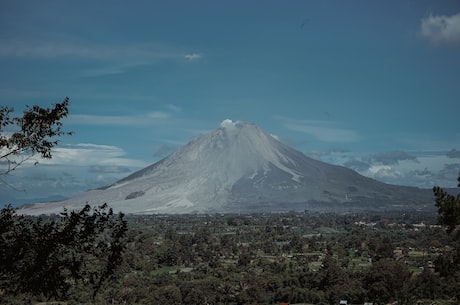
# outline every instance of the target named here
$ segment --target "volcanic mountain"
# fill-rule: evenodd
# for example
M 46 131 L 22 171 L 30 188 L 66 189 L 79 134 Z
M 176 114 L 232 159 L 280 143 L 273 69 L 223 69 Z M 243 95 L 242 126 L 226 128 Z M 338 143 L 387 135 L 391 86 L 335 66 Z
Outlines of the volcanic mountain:
M 218 129 L 196 138 L 169 156 L 154 164 L 138 171 L 119 181 L 105 188 L 92 190 L 60 202 L 46 203 L 29 205 L 21 211 L 26 214 L 59 213 L 63 207 L 70 209 L 77 209 L 87 202 L 91 204 L 101 204 L 107 202 L 114 210 L 129 213 L 159 213 L 272 212 L 313 210 L 330 211 L 346 211 L 387 209 L 420 209 L 426 207 L 433 207 L 432 196 L 429 190 L 385 184 L 363 176 L 350 169 L 321 162 L 308 157 L 283 143 L 253 124 L 244 122 L 224 120 Z

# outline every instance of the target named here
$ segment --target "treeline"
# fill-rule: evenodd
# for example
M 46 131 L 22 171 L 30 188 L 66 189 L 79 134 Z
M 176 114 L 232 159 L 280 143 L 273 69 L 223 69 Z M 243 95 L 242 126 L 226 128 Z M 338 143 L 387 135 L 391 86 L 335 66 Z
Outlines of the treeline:
M 414 304 L 420 300 L 428 304 L 435 301 L 439 304 L 457 304 L 460 297 L 459 288 L 460 279 L 458 241 L 453 234 L 448 234 L 436 224 L 435 215 L 422 213 L 394 214 L 348 214 L 344 215 L 305 213 L 245 215 L 179 215 L 131 216 L 125 217 L 129 228 L 124 239 L 125 248 L 123 264 L 116 270 L 116 279 L 100 287 L 94 299 L 88 292 L 88 282 L 75 280 L 64 300 L 69 304 L 276 304 L 282 303 L 338 304 L 339 300 L 346 299 L 349 304 L 362 304 L 368 302 L 383 304 L 396 301 L 402 304 Z M 20 294 L 2 299 L 2 303 L 19 304 L 28 297 Z M 96 268 L 88 260 L 87 268 Z M 36 302 L 47 298 L 32 297 Z

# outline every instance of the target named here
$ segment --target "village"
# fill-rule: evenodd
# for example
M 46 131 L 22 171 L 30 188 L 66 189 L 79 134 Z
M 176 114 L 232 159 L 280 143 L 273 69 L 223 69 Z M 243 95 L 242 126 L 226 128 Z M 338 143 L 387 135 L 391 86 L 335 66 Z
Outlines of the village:
M 436 223 L 436 215 L 425 212 L 413 213 L 348 214 L 300 213 L 228 215 L 223 214 L 201 215 L 180 215 L 128 216 L 132 228 L 128 233 L 125 273 L 119 289 L 112 292 L 114 298 L 133 304 L 144 299 L 165 304 L 270 304 L 338 304 L 345 301 L 349 304 L 386 304 L 390 303 L 407 304 L 453 304 L 458 290 L 458 270 L 451 265 L 458 246 L 457 241 Z

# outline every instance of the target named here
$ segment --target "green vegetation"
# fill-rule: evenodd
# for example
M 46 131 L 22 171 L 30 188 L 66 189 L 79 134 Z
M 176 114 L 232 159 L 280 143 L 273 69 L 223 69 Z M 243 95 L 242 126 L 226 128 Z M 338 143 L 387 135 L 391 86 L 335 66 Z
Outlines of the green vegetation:
M 433 190 L 435 197 L 436 206 L 438 209 L 439 219 L 439 223 L 447 226 L 448 232 L 452 232 L 460 223 L 460 193 L 456 196 L 450 194 L 446 192 L 438 186 L 434 186 Z M 457 180 L 458 182 L 458 187 L 460 187 L 460 173 Z
M 92 209 L 88 204 L 80 211 L 40 217 L 18 216 L 10 205 L 0 211 L 0 304 L 164 304 L 277 304 L 281 303 L 338 304 L 340 300 L 347 300 L 349 305 L 366 303 L 383 304 L 394 302 L 401 304 L 458 304 L 460 297 L 460 241 L 458 227 L 460 220 L 460 198 L 448 194 L 438 187 L 434 189 L 439 215 L 439 224 L 446 226 L 447 230 L 436 224 L 435 215 L 429 213 L 333 214 L 303 213 L 236 215 L 179 215 L 127 216 L 114 214 L 106 205 Z M 0 107 L 0 162 L 5 166 L 0 175 L 6 175 L 36 153 L 45 158 L 51 158 L 51 148 L 58 143 L 53 138 L 67 134 L 61 131 L 60 119 L 67 115 L 68 99 L 51 109 L 44 109 L 36 106 L 25 111 L 23 117 L 10 118 L 13 109 Z M 8 126 L 16 126 L 19 130 L 6 134 L 3 129 Z
M 87 300 L 95 299 L 97 294 L 116 275 L 117 267 L 121 264 L 127 225 L 123 214 L 116 215 L 105 205 L 93 209 L 87 204 L 80 212 L 70 212 L 65 211 L 59 215 L 47 217 L 28 217 L 16 215 L 14 209 L 9 206 L 1 210 L 0 217 L 0 304 L 23 304 L 31 300 L 60 300 L 82 296 Z
M 367 301 L 382 304 L 397 301 L 401 304 L 415 304 L 418 300 L 425 304 L 457 304 L 460 298 L 458 286 L 460 281 L 459 265 L 451 264 L 459 248 L 458 240 L 436 223 L 435 215 L 427 213 L 394 214 L 320 214 L 307 213 L 239 215 L 176 215 L 126 216 L 130 229 L 126 232 L 124 258 L 113 281 L 106 283 L 93 298 L 84 281 L 66 281 L 70 286 L 67 295 L 49 299 L 64 301 L 70 304 L 277 304 L 281 302 L 319 304 L 338 304 L 339 299 L 347 299 L 349 304 L 362 304 Z M 82 256 L 80 260 L 90 269 L 100 265 L 97 261 L 89 260 Z M 37 302 L 46 300 L 28 293 L 32 300 Z M 20 293 L 15 296 L 21 305 L 25 296 Z M 7 298 L 3 297 L 13 305 L 15 298 Z

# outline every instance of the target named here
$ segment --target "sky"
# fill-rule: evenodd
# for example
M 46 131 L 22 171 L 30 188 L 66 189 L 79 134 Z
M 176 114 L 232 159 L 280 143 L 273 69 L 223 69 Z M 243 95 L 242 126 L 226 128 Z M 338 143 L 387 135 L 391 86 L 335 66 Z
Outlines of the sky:
M 366 176 L 388 183 L 429 188 L 434 186 L 455 187 L 460 165 L 460 4 L 459 0 L 319 1 L 308 0 L 276 1 L 124 1 L 116 0 L 86 1 L 49 0 L 31 1 L 1 0 L 0 5 L 0 105 L 13 107 L 19 116 L 28 104 L 49 107 L 69 96 L 69 116 L 63 120 L 64 130 L 75 132 L 72 136 L 61 138 L 51 160 L 32 160 L 0 180 L 1 205 L 67 197 L 95 188 L 109 185 L 133 172 L 158 161 L 196 137 L 216 129 L 224 119 L 252 122 L 309 157 L 351 168 Z

